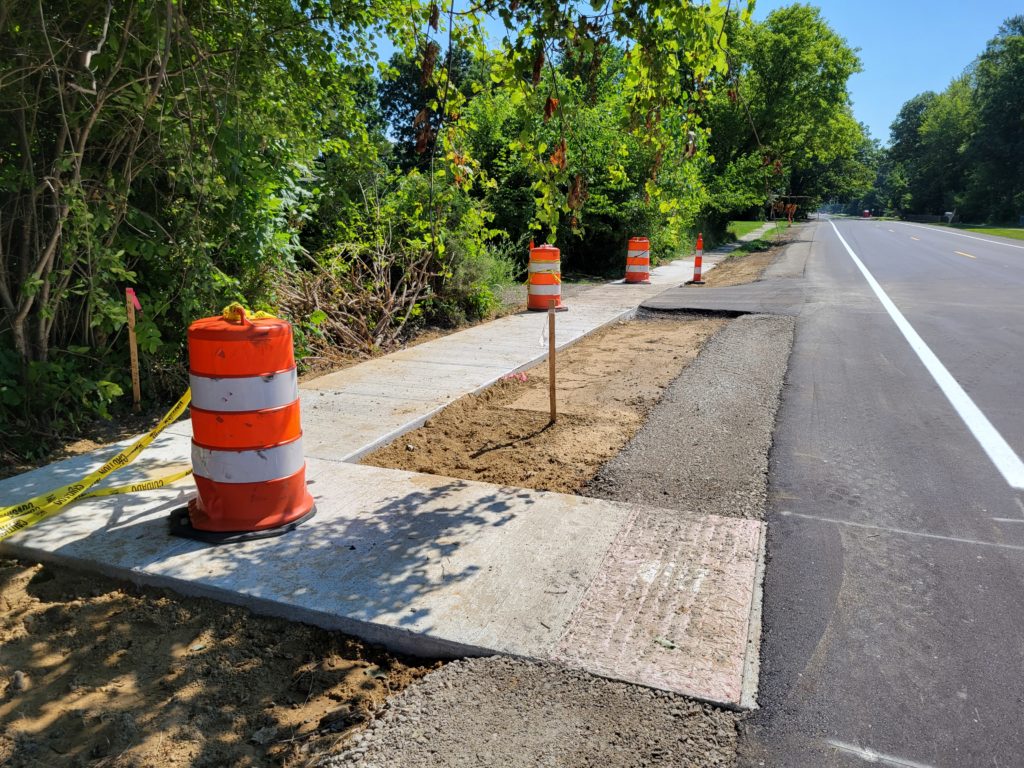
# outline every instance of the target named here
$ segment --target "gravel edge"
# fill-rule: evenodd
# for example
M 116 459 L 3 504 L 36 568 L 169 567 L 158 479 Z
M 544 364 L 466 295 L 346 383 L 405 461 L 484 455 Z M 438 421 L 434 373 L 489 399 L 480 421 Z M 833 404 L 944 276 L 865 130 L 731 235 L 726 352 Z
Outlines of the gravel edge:
M 709 341 L 698 357 L 667 389 L 634 439 L 598 473 L 585 490 L 584 495 L 706 514 L 763 519 L 767 497 L 768 457 L 795 328 L 795 318 L 770 315 L 744 315 L 732 321 Z

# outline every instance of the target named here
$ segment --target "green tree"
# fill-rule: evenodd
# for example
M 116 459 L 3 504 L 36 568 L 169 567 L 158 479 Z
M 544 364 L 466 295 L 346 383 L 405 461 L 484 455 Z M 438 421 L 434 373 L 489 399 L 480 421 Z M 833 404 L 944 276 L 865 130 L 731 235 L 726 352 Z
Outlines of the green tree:
M 774 193 L 797 197 L 808 207 L 827 197 L 856 195 L 873 172 L 866 160 L 868 140 L 863 129 L 852 116 L 847 85 L 850 76 L 861 69 L 856 52 L 825 21 L 816 7 L 798 4 L 774 10 L 762 23 L 741 26 L 733 32 L 735 44 L 732 78 L 723 96 L 709 106 L 707 121 L 711 127 L 710 152 L 715 159 L 708 214 L 719 224 L 737 212 L 766 202 Z
M 618 127 L 638 140 L 645 154 L 653 158 L 645 185 L 645 202 L 667 209 L 670 216 L 684 204 L 660 182 L 672 176 L 658 172 L 671 159 L 686 153 L 704 131 L 698 105 L 706 100 L 728 68 L 729 37 L 726 30 L 728 18 L 749 19 L 749 7 L 736 13 L 728 3 L 701 4 L 685 0 L 655 0 L 645 3 L 617 3 L 594 0 L 591 13 L 577 5 L 541 0 L 507 3 L 489 0 L 462 17 L 469 25 L 480 23 L 485 13 L 496 13 L 507 29 L 495 54 L 475 51 L 489 60 L 489 75 L 494 89 L 508 92 L 512 107 L 523 114 L 523 131 L 514 144 L 532 182 L 534 213 L 532 227 L 549 238 L 556 238 L 559 228 L 579 217 L 579 182 L 571 167 L 571 138 L 564 129 L 566 117 L 579 112 L 594 96 L 591 74 L 599 72 L 610 41 L 617 40 L 623 52 L 618 85 L 626 118 Z M 445 103 L 446 118 L 438 135 L 448 158 L 466 159 L 469 148 L 459 122 L 466 101 L 457 93 Z M 550 127 L 539 119 L 546 114 L 557 130 L 557 142 L 549 142 Z
M 29 421 L 62 429 L 105 409 L 124 384 L 124 286 L 135 284 L 146 308 L 138 330 L 151 387 L 177 389 L 183 381 L 181 355 L 186 324 L 237 297 L 261 305 L 272 302 L 276 267 L 291 261 L 299 248 L 297 236 L 309 214 L 318 161 L 328 152 L 362 156 L 374 151 L 356 105 L 372 69 L 367 38 L 370 27 L 398 8 L 381 2 L 372 9 L 317 0 L 250 0 L 238 4 L 207 0 L 176 3 L 37 0 L 23 4 L 5 0 L 0 6 L 0 153 L 0 394 L 5 424 Z
M 543 73 L 537 88 L 559 102 L 557 108 L 532 113 L 517 108 L 518 92 L 500 88 L 489 89 L 472 100 L 465 114 L 468 146 L 489 179 L 482 192 L 489 209 L 494 212 L 494 226 L 506 231 L 524 259 L 528 240 L 546 235 L 561 248 L 565 269 L 593 274 L 620 268 L 629 236 L 649 236 L 655 255 L 667 256 L 676 252 L 686 229 L 693 224 L 704 195 L 700 177 L 708 159 L 703 151 L 688 157 L 688 138 L 660 150 L 629 130 L 631 117 L 622 87 L 626 71 L 626 57 L 623 49 L 607 44 L 594 70 L 581 69 L 571 57 L 564 57 Z M 547 196 L 537 177 L 547 173 L 548 166 L 566 179 L 568 190 L 563 203 Z M 553 205 L 559 225 L 548 229 L 538 222 L 537 208 L 545 204 Z M 564 154 L 564 167 L 555 169 L 550 160 L 554 153 Z M 651 195 L 656 182 L 659 195 Z M 561 104 L 573 105 L 562 111 Z
M 977 125 L 968 154 L 973 170 L 968 192 L 965 196 L 965 215 L 980 220 L 1016 224 L 1024 212 L 1024 16 L 1018 15 L 1006 20 L 977 61 L 974 72 Z
M 913 97 L 903 104 L 899 112 L 890 127 L 890 154 L 893 160 L 906 166 L 911 165 L 919 161 L 921 154 L 920 138 L 919 131 L 924 118 L 924 113 L 937 95 L 932 91 L 927 91 Z
M 472 95 L 471 83 L 479 82 L 479 75 L 474 76 L 474 60 L 468 50 L 456 45 L 449 55 L 441 52 L 440 44 L 428 40 L 424 51 L 414 58 L 399 52 L 393 55 L 386 67 L 382 67 L 382 77 L 377 88 L 380 111 L 386 122 L 395 157 L 399 166 L 404 170 L 429 167 L 433 139 L 441 125 L 442 117 L 431 105 L 440 103 L 445 96 L 443 83 L 424 82 L 423 59 L 428 50 L 441 61 L 446 69 L 446 78 L 450 78 L 449 87 L 458 89 L 468 100 Z
M 913 97 L 903 104 L 897 116 L 890 126 L 890 146 L 887 154 L 893 167 L 898 169 L 906 182 L 905 205 L 900 207 L 900 211 L 921 212 L 934 208 L 934 194 L 924 183 L 922 169 L 926 159 L 926 153 L 922 143 L 920 131 L 927 109 L 938 96 L 933 91 L 927 91 Z
M 921 151 L 916 167 L 914 204 L 920 212 L 941 214 L 955 210 L 965 188 L 968 169 L 967 151 L 975 129 L 975 113 L 972 89 L 969 75 L 964 75 L 951 82 L 947 89 L 930 101 L 923 113 L 918 131 Z

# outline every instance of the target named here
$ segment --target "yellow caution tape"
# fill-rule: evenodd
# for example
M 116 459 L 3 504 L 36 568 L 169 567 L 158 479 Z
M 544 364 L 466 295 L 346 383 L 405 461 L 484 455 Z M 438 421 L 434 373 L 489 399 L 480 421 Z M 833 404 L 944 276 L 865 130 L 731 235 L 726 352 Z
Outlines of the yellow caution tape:
M 233 302 L 222 310 L 222 317 L 229 322 L 240 323 L 247 318 L 250 320 L 273 319 L 278 319 L 274 316 L 264 311 L 258 311 L 254 313 L 245 309 L 241 303 L 237 302 Z
M 142 492 L 162 488 L 188 476 L 193 473 L 192 467 L 163 476 L 130 484 L 91 491 L 79 497 L 79 500 L 91 498 L 96 498 L 124 494 Z
M 80 480 L 23 502 L 0 509 L 0 541 L 61 511 L 70 504 L 84 495 L 94 485 L 115 471 L 131 463 L 165 429 L 180 417 L 191 401 L 191 391 L 187 390 L 152 430 L 103 464 L 100 468 L 88 474 Z M 162 480 L 166 484 L 174 481 L 162 478 L 134 485 L 144 485 Z M 99 495 L 109 495 L 105 492 L 98 491 Z
M 162 476 L 130 484 L 91 491 L 78 496 L 76 500 L 81 500 L 155 490 L 172 484 L 192 474 L 193 471 L 191 467 Z M 0 513 L 0 524 L 12 518 L 25 514 L 28 510 L 19 512 L 7 513 Z M 56 494 L 70 487 L 66 486 L 51 493 Z M 25 505 L 17 505 L 16 509 L 21 510 Z

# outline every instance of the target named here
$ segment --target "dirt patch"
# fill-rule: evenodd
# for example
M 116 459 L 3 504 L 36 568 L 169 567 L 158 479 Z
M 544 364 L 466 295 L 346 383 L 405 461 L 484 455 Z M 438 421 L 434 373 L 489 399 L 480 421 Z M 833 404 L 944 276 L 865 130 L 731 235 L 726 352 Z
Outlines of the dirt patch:
M 138 589 L 94 575 L 0 559 L 0 764 L 7 766 L 85 766 L 110 768 L 144 766 L 292 766 L 308 764 L 310 757 L 332 751 L 376 712 L 389 697 L 440 664 L 402 659 L 346 636 L 280 620 L 255 616 L 245 610 L 206 600 L 178 598 L 162 591 Z
M 512 486 L 571 493 L 580 490 L 635 434 L 662 392 L 697 355 L 706 340 L 726 323 L 720 319 L 694 318 L 686 319 L 641 319 L 607 327 L 559 353 L 557 373 L 559 418 L 555 425 L 549 425 L 547 362 L 508 378 L 479 395 L 465 398 L 448 407 L 421 427 L 364 458 L 361 463 Z
M 711 270 L 705 273 L 704 278 L 706 285 L 712 287 L 723 287 L 750 283 L 761 279 L 764 271 L 784 250 L 784 244 L 780 243 L 763 251 L 757 251 L 746 254 L 737 253 L 721 261 Z

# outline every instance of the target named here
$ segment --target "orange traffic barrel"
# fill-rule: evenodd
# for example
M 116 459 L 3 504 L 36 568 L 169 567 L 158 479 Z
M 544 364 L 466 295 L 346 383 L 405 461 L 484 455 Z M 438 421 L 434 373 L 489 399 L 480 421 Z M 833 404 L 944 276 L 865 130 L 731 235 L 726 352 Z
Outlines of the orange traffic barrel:
M 553 300 L 556 309 L 562 309 L 561 296 L 560 253 L 559 249 L 549 244 L 531 247 L 528 269 L 529 273 L 527 306 L 529 310 L 548 310 Z
M 198 497 L 189 502 L 186 521 L 183 509 L 172 515 L 172 532 L 214 542 L 241 540 L 286 532 L 314 514 L 314 502 L 306 487 L 299 398 L 291 325 L 285 321 L 258 313 L 252 320 L 239 305 L 231 305 L 223 315 L 198 320 L 187 329 L 192 400 L 192 462 Z
M 628 243 L 625 280 L 626 283 L 650 283 L 650 244 L 648 238 L 631 238 Z
M 687 284 L 700 285 L 705 285 L 702 276 L 702 266 L 703 244 L 702 233 L 699 233 L 696 241 L 694 263 L 694 278 Z

